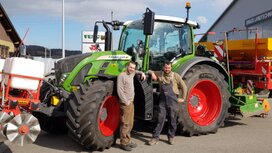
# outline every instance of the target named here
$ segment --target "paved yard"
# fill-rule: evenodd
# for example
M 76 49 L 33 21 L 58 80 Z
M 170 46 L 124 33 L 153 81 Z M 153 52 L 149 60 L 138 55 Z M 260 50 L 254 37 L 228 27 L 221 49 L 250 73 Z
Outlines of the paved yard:
M 138 147 L 131 152 L 137 153 L 174 153 L 178 152 L 189 153 L 254 153 L 258 152 L 267 153 L 272 153 L 271 143 L 272 145 L 272 117 L 268 116 L 267 118 L 251 117 L 246 118 L 236 117 L 231 117 L 226 120 L 225 127 L 219 129 L 217 133 L 213 134 L 192 137 L 176 136 L 175 143 L 172 147 L 166 143 L 167 137 L 164 132 L 161 137 L 161 142 L 157 145 L 153 146 L 149 146 L 144 143 L 150 139 L 152 128 L 150 125 L 141 123 L 136 123 L 136 130 L 133 131 L 133 141 L 137 143 Z M 86 150 L 73 141 L 66 135 L 54 135 L 43 132 L 38 138 L 36 142 L 33 144 L 22 147 L 8 143 L 7 140 L 0 148 L 0 152 L 29 153 L 57 153 L 80 152 L 92 152 L 87 150 Z M 125 152 L 119 149 L 119 138 L 116 145 L 111 148 L 104 151 L 106 153 L 114 153 Z M 98 153 L 100 151 L 93 151 Z

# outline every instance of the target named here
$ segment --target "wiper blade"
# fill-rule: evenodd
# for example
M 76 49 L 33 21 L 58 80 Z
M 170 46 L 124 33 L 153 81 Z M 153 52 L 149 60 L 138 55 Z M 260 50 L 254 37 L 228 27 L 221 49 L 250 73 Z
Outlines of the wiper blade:
M 174 58 L 170 60 L 171 63 L 175 60 L 183 55 L 184 54 L 181 53 L 177 54 Z

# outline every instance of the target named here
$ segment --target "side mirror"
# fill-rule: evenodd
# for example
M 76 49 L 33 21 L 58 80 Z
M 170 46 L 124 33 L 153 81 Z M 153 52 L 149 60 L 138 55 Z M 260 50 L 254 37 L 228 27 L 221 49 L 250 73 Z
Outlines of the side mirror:
M 98 32 L 98 25 L 95 24 L 93 34 L 93 42 L 96 43 Z
M 154 26 L 155 17 L 155 13 L 153 12 L 148 8 L 147 8 L 145 13 L 144 14 L 144 35 L 151 35 L 153 34 Z

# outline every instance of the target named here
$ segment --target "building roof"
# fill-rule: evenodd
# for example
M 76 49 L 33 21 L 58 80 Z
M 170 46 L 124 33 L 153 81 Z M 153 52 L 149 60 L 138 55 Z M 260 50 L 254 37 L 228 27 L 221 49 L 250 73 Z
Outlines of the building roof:
M 220 21 L 227 13 L 234 5 L 238 0 L 233 0 L 231 3 L 225 10 L 217 19 L 213 24 L 207 31 L 205 35 L 204 34 L 200 40 L 200 42 L 205 40 L 206 37 L 207 39 L 207 33 L 211 31 Z
M 3 7 L 1 3 L 0 4 L 0 22 L 6 31 L 7 34 L 13 42 L 15 47 L 18 48 L 22 41 L 14 27 L 8 16 Z

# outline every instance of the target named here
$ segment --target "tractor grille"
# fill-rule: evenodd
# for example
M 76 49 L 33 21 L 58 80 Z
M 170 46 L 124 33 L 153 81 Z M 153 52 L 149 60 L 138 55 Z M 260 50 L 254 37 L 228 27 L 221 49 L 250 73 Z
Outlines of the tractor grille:
M 81 85 L 79 84 L 83 83 L 84 80 L 86 76 L 91 68 L 92 65 L 90 64 L 88 64 L 84 66 L 76 76 L 71 83 L 72 86 Z
M 61 81 L 58 79 L 60 79 L 62 74 L 64 73 L 71 72 L 77 64 L 85 58 L 91 55 L 90 53 L 85 53 L 87 54 L 81 54 L 73 56 L 70 56 L 56 62 L 55 65 L 55 70 L 57 81 L 57 82 Z
M 105 70 L 99 70 L 98 74 L 102 75 L 103 73 L 104 75 Z
M 102 66 L 100 67 L 103 68 L 107 68 L 110 62 L 104 62 Z

